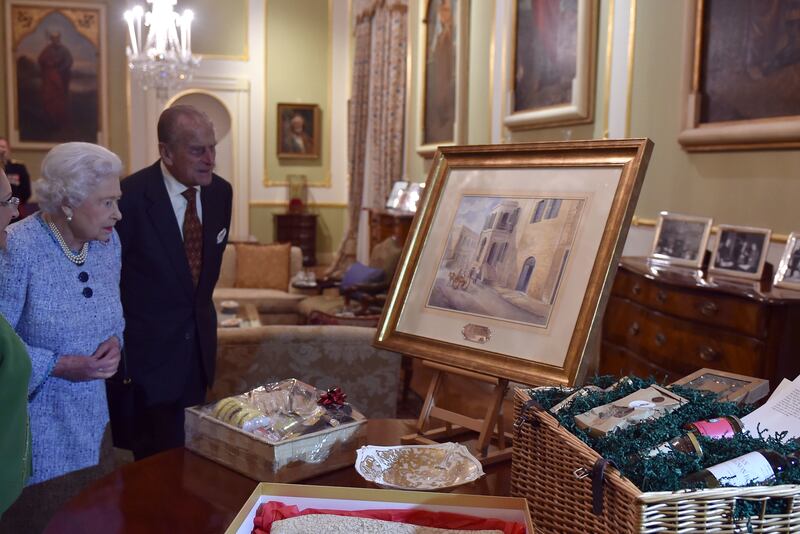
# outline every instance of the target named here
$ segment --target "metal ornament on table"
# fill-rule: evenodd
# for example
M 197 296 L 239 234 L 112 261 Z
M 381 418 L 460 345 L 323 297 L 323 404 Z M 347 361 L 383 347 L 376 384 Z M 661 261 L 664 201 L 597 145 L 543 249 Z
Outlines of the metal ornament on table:
M 146 0 L 153 5 L 150 12 L 145 13 L 142 7 L 137 5 L 123 14 L 128 26 L 129 45 L 127 49 L 128 66 L 141 83 L 145 90 L 155 87 L 158 98 L 162 99 L 166 98 L 168 90 L 176 89 L 191 78 L 200 61 L 191 51 L 191 26 L 194 16 L 192 10 L 185 10 L 180 15 L 172 10 L 178 0 Z M 143 33 L 143 23 L 147 30 L 146 37 Z

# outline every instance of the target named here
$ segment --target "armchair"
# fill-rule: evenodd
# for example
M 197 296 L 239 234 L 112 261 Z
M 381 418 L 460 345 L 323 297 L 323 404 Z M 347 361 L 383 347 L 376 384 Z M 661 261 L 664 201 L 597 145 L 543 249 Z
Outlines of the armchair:
M 402 250 L 395 237 L 389 237 L 374 247 L 370 255 L 369 266 L 357 262 L 350 266 L 340 279 L 326 279 L 319 282 L 320 287 L 337 287 L 339 292 L 310 297 L 299 304 L 298 309 L 307 321 L 314 311 L 330 315 L 344 311 L 357 315 L 369 315 L 380 314 L 385 300 L 385 295 L 392 281 Z

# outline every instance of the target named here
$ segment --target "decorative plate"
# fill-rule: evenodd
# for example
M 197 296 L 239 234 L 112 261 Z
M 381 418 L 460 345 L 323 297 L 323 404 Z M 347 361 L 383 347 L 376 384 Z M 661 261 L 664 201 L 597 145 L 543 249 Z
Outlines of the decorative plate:
M 418 445 L 383 447 L 375 446 L 364 446 L 357 451 L 356 470 L 364 479 L 386 488 L 414 490 L 437 490 L 454 487 L 474 481 L 484 475 L 481 463 L 462 445 L 453 442 L 433 445 Z

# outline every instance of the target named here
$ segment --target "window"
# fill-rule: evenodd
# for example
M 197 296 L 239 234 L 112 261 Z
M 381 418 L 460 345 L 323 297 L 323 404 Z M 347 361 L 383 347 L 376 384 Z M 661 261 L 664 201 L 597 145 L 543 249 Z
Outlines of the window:
M 558 216 L 562 200 L 560 199 L 552 199 L 548 202 L 550 202 L 545 219 L 552 219 Z
M 546 200 L 542 200 L 537 203 L 535 208 L 531 223 L 535 223 L 541 221 L 544 211 L 546 203 Z

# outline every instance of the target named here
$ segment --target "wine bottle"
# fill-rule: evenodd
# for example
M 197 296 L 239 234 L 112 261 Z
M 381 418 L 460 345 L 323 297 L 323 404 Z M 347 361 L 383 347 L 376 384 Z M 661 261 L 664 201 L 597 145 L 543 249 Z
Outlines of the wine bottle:
M 722 416 L 722 417 L 688 423 L 684 427 L 688 432 L 672 439 L 647 452 L 647 456 L 652 457 L 659 453 L 673 450 L 703 458 L 703 448 L 696 436 L 702 436 L 714 439 L 729 438 L 741 432 L 743 428 L 741 421 L 736 416 Z
M 789 468 L 797 465 L 800 461 L 800 450 L 786 456 L 771 450 L 761 450 L 749 453 L 691 474 L 685 477 L 682 482 L 684 487 L 692 487 L 702 484 L 707 488 L 716 488 L 722 486 L 744 486 L 751 483 L 768 484 L 774 483 L 776 476 Z

